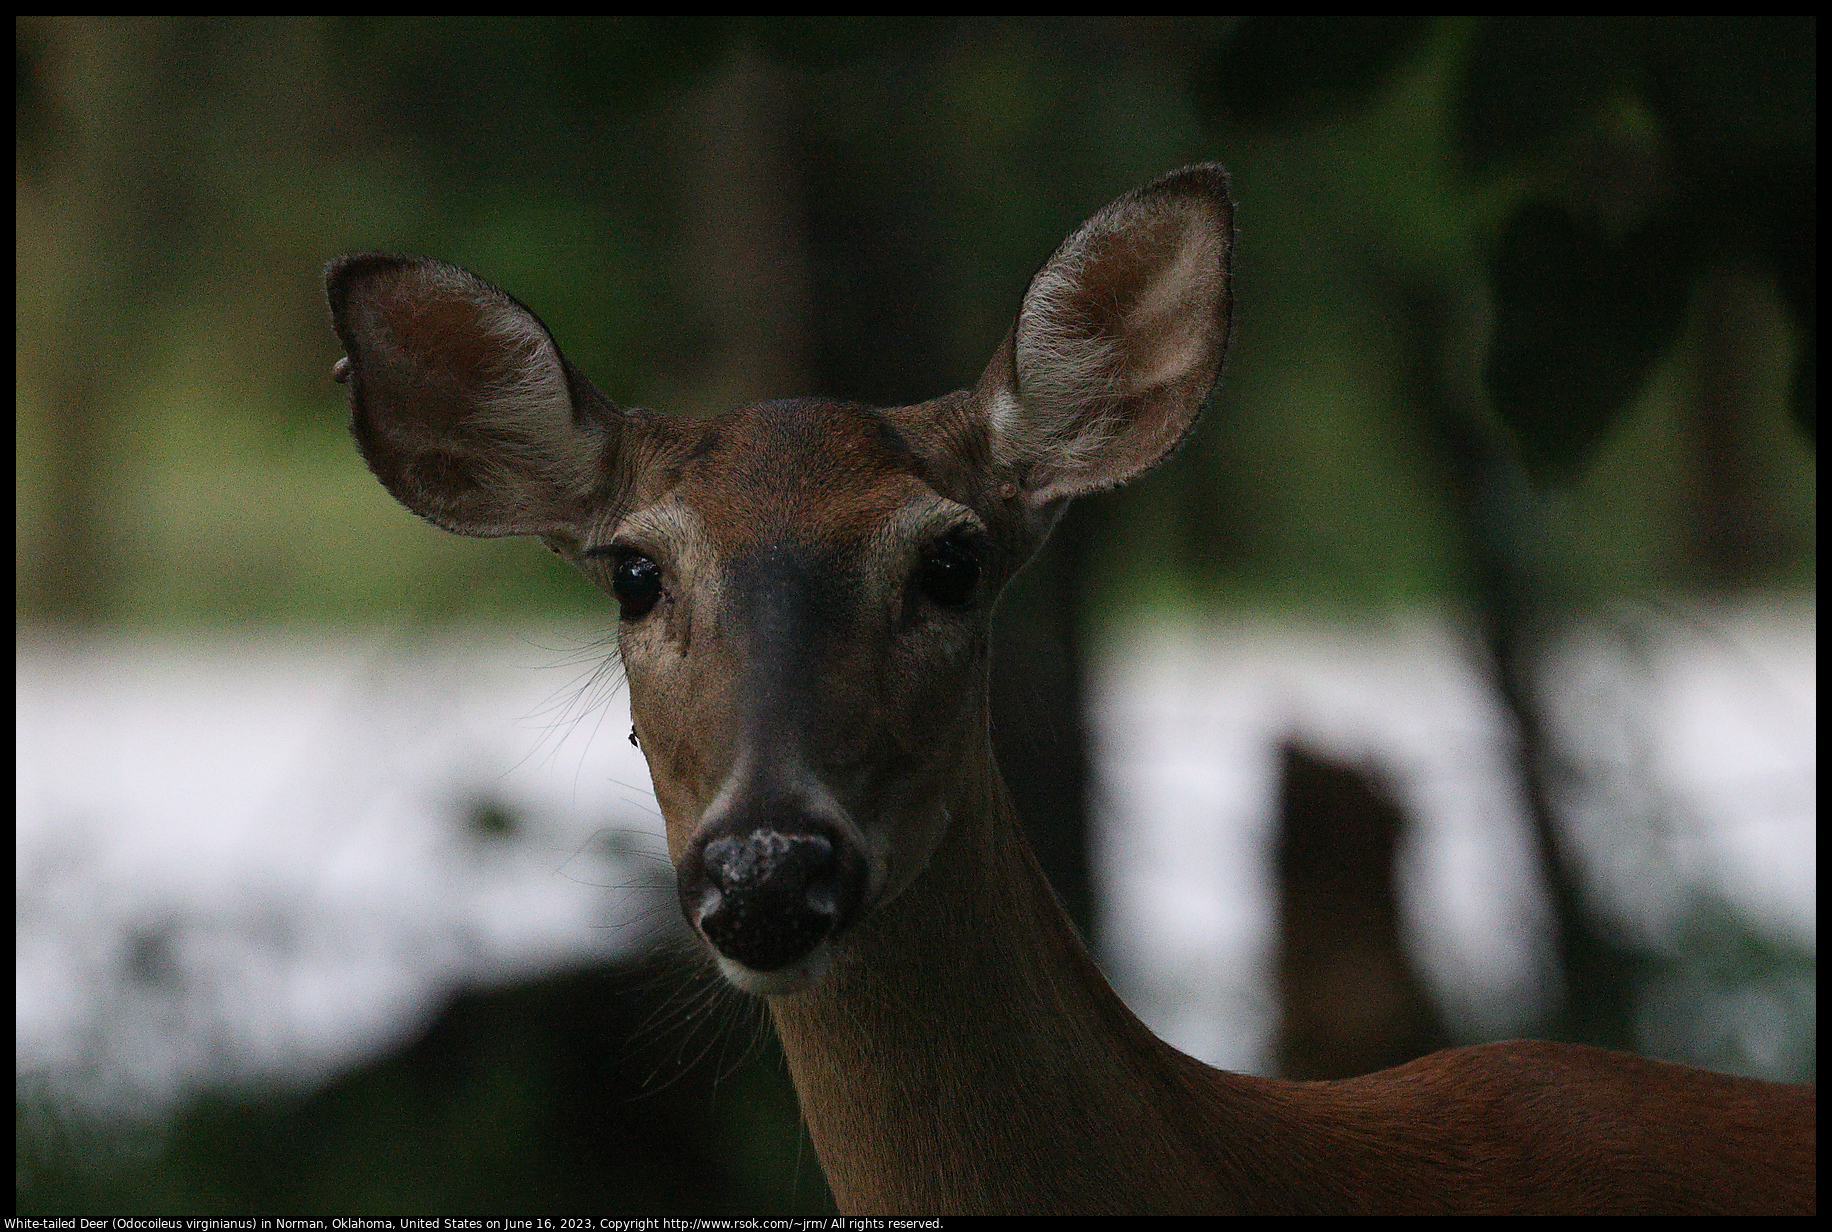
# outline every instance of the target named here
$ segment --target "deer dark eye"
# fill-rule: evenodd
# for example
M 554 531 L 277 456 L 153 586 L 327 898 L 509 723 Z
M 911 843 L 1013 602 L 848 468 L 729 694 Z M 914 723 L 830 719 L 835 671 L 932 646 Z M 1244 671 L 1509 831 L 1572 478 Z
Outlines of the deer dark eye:
M 974 596 L 981 570 L 979 554 L 973 541 L 957 534 L 938 541 L 923 553 L 916 570 L 916 581 L 923 594 L 939 605 L 951 608 L 967 607 Z
M 619 556 L 614 566 L 612 581 L 612 590 L 619 603 L 622 620 L 634 620 L 643 617 L 652 609 L 662 594 L 662 570 L 653 560 L 639 553 L 633 552 Z

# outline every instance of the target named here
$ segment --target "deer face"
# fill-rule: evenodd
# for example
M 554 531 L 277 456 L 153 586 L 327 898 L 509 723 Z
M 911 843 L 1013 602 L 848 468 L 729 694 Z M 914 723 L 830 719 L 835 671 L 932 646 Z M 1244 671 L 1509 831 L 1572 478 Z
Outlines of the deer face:
M 633 716 L 664 816 L 683 909 L 735 984 L 755 992 L 790 993 L 819 979 L 851 930 L 920 875 L 962 793 L 991 774 L 985 698 L 991 604 L 1073 496 L 1122 483 L 1165 458 L 1188 430 L 1217 375 L 1229 334 L 1230 208 L 1221 169 L 1193 166 L 1118 199 L 1071 236 L 1033 281 L 1013 329 L 974 389 L 886 412 L 817 398 L 755 404 L 701 426 L 616 407 L 564 360 L 544 324 L 512 297 L 456 267 L 422 259 L 370 255 L 339 259 L 326 272 L 333 323 L 347 354 L 335 371 L 351 385 L 352 429 L 373 472 L 411 510 L 458 534 L 541 536 L 616 600 Z
M 683 912 L 714 948 L 728 977 L 753 992 L 789 991 L 820 975 L 830 957 L 829 939 L 899 891 L 925 862 L 946 823 L 949 782 L 983 737 L 991 604 L 1024 545 L 1010 516 L 984 516 L 967 503 L 977 495 L 948 482 L 960 469 L 930 464 L 888 413 L 812 399 L 745 407 L 706 428 L 678 460 L 678 479 L 658 499 L 623 515 L 577 555 L 597 584 L 616 597 L 632 713 L 665 818 Z

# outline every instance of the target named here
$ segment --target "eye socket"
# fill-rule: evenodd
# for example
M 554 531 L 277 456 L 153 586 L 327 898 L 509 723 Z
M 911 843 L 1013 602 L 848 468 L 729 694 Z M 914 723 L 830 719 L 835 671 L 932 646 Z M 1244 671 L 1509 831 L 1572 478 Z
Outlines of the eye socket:
M 621 618 L 625 620 L 641 619 L 652 609 L 662 595 L 662 570 L 656 562 L 641 553 L 627 552 L 618 556 L 613 567 L 612 590 L 619 603 Z
M 965 608 L 973 599 L 981 571 L 980 555 L 976 542 L 964 534 L 957 533 L 937 541 L 925 550 L 917 566 L 914 579 L 923 594 L 938 605 L 950 608 Z

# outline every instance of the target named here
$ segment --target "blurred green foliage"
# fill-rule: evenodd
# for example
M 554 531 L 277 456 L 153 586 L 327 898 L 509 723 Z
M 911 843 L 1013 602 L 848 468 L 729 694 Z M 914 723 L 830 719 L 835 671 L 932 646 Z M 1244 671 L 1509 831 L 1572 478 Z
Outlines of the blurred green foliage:
M 1455 115 L 1463 156 L 1478 176 L 1517 166 L 1537 168 L 1537 188 L 1505 227 L 1491 264 L 1497 313 L 1487 381 L 1498 412 L 1514 428 L 1532 470 L 1566 482 L 1580 471 L 1680 333 L 1692 291 L 1713 266 L 1749 270 L 1776 281 L 1797 339 L 1814 337 L 1815 21 L 1801 18 L 1621 19 L 1517 18 L 1484 22 L 1475 40 Z M 1790 407 L 1806 439 L 1813 440 L 1816 410 L 1811 344 L 1797 346 Z
M 502 616 L 599 602 L 533 546 L 457 544 L 399 514 L 346 448 L 315 270 L 340 250 L 391 249 L 436 254 L 476 269 L 540 311 L 572 358 L 617 398 L 698 415 L 742 397 L 812 391 L 885 402 L 925 397 L 972 380 L 1007 326 L 1028 276 L 1077 220 L 1132 184 L 1199 157 L 1228 163 L 1240 197 L 1240 335 L 1230 371 L 1193 457 L 1108 504 L 1132 551 L 1103 554 L 1096 589 L 1119 612 L 1154 595 L 1356 604 L 1458 592 L 1465 584 L 1439 478 L 1419 462 L 1418 417 L 1395 378 L 1411 327 L 1394 278 L 1443 288 L 1466 322 L 1465 348 L 1533 472 L 1566 486 L 1575 576 L 1597 591 L 1717 584 L 1677 511 L 1703 516 L 1716 438 L 1693 431 L 1710 276 L 1747 275 L 1747 393 L 1728 413 L 1746 505 L 1772 547 L 1737 583 L 1803 584 L 1812 576 L 1813 78 L 1811 19 L 1727 22 L 1382 19 L 1122 20 L 356 19 L 22 19 L 18 26 L 17 613 L 21 619 L 131 622 Z M 1803 433 L 1774 430 L 1790 401 Z

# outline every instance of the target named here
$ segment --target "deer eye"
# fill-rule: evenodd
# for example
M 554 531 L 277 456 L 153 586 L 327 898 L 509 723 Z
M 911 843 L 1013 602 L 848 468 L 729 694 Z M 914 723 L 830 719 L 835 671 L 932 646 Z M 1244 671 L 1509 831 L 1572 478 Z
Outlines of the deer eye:
M 619 603 L 621 619 L 634 621 L 648 614 L 662 594 L 662 569 L 651 558 L 636 552 L 620 554 L 613 567 L 612 590 Z
M 963 608 L 970 605 L 982 570 L 976 542 L 964 535 L 954 534 L 938 541 L 925 550 L 920 559 L 915 574 L 916 583 L 924 595 L 940 606 L 951 608 Z

